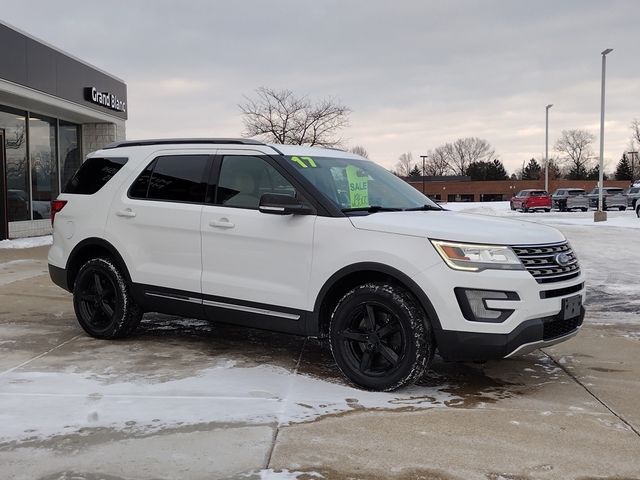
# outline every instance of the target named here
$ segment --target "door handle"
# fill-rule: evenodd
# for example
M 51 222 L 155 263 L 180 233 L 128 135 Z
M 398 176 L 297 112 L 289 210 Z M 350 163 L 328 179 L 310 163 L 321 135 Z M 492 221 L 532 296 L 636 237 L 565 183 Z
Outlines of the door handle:
M 120 217 L 124 217 L 131 218 L 136 217 L 136 213 L 129 208 L 125 209 L 116 211 L 115 214 Z
M 234 228 L 236 226 L 232 223 L 228 221 L 230 220 L 224 218 L 220 220 L 213 220 L 209 222 L 209 226 L 217 228 L 228 229 Z

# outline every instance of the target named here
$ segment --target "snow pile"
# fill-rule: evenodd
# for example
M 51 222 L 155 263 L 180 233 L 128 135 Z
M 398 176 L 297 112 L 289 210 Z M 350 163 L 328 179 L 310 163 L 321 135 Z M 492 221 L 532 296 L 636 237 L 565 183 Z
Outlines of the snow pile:
M 52 235 L 46 235 L 46 236 L 23 238 L 11 240 L 4 240 L 0 241 L 0 249 L 23 249 L 39 247 L 44 246 L 48 246 L 52 244 Z

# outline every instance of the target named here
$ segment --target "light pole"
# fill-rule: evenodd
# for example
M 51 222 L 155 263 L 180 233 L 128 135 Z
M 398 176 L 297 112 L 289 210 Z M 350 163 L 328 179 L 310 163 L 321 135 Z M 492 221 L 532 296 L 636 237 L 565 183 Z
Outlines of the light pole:
M 428 159 L 428 155 L 421 155 L 420 157 L 422 160 L 422 193 L 426 195 L 425 184 L 425 162 L 427 157 Z
M 612 52 L 614 49 L 609 48 L 601 52 L 602 58 L 601 94 L 601 107 L 600 130 L 600 148 L 599 171 L 598 205 L 598 210 L 594 214 L 594 222 L 602 221 L 606 221 L 607 217 L 606 211 L 603 211 L 603 165 L 604 143 L 604 126 L 605 104 L 605 85 L 606 63 L 606 55 Z
M 554 104 L 550 104 L 546 106 L 545 125 L 546 123 L 545 132 L 545 191 L 548 192 L 549 188 L 548 181 L 549 183 L 548 160 L 548 141 L 549 119 L 549 110 Z
M 628 152 L 631 156 L 631 174 L 632 178 L 631 179 L 631 183 L 633 184 L 635 180 L 635 159 L 638 154 L 638 151 L 630 151 Z

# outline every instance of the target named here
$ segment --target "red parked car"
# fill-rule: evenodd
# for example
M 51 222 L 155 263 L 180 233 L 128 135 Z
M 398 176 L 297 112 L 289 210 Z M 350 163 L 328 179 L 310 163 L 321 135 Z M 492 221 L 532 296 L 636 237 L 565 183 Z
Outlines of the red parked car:
M 543 210 L 546 212 L 550 212 L 552 204 L 552 199 L 548 192 L 543 190 L 529 189 L 527 190 L 523 190 L 517 193 L 510 201 L 511 210 L 520 210 L 524 212 L 538 210 Z

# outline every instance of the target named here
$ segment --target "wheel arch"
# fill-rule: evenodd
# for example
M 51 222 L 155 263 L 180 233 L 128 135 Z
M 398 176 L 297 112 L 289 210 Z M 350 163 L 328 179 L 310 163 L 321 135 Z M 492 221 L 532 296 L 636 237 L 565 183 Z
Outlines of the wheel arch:
M 68 290 L 72 292 L 74 284 L 80 269 L 87 260 L 101 256 L 107 256 L 112 259 L 121 270 L 128 282 L 131 282 L 129 271 L 124 260 L 117 250 L 112 244 L 105 240 L 100 238 L 92 237 L 83 240 L 76 245 L 70 254 L 66 264 Z
M 362 262 L 347 266 L 332 275 L 324 284 L 317 295 L 309 325 L 307 329 L 310 336 L 327 337 L 331 313 L 339 300 L 353 287 L 372 281 L 386 281 L 397 284 L 405 289 L 416 299 L 427 315 L 434 332 L 442 330 L 440 321 L 435 309 L 427 295 L 409 276 L 394 268 L 384 264 L 373 262 Z

